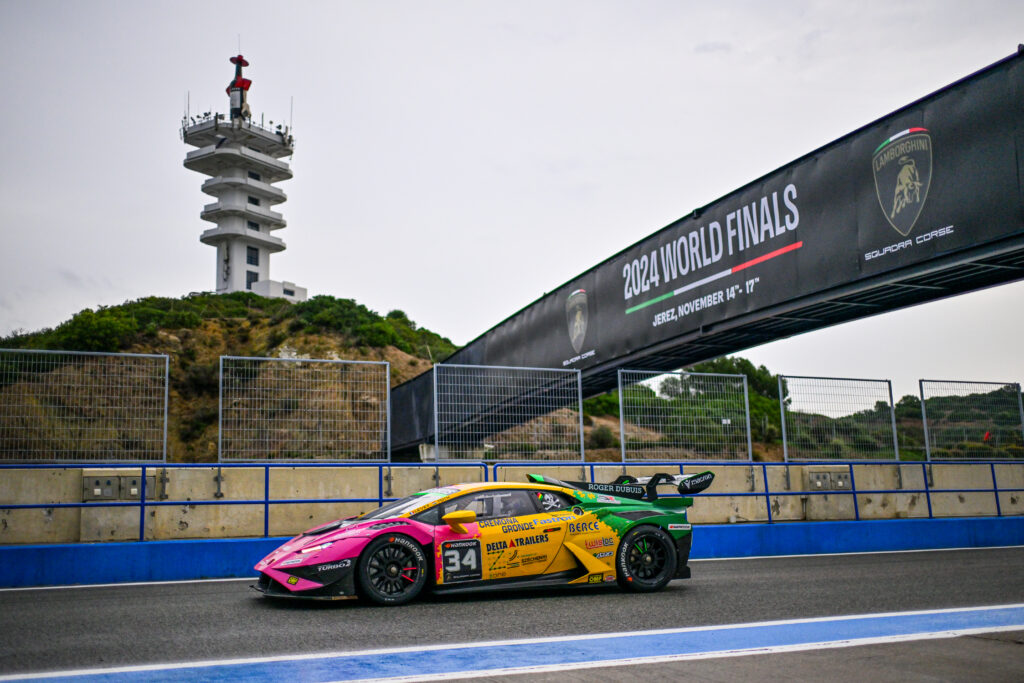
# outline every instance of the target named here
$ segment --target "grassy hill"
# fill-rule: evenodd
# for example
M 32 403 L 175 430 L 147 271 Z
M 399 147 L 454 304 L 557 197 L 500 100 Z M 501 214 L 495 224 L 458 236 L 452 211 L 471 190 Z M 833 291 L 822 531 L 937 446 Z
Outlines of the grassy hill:
M 225 295 L 196 294 L 181 298 L 146 297 L 117 306 L 83 310 L 56 328 L 30 333 L 17 333 L 0 340 L 0 348 L 93 351 L 167 354 L 170 360 L 168 446 L 168 460 L 179 462 L 215 462 L 217 438 L 219 359 L 222 355 L 269 357 L 301 357 L 355 360 L 385 360 L 391 364 L 391 386 L 411 379 L 452 354 L 457 348 L 450 340 L 418 326 L 398 309 L 382 316 L 351 300 L 319 295 L 297 305 L 281 299 L 267 299 L 251 293 L 234 293 Z

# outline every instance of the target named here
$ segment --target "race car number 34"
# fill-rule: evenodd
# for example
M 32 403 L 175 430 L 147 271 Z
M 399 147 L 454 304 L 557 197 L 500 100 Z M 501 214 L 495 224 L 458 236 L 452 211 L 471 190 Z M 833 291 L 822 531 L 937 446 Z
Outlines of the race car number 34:
M 441 556 L 443 572 L 443 583 L 474 580 L 482 579 L 481 545 L 479 540 L 472 540 L 446 541 L 441 545 Z

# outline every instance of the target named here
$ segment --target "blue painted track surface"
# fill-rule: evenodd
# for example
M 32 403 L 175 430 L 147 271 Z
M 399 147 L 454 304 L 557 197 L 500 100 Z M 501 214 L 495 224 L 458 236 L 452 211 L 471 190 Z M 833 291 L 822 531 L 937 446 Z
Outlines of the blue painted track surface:
M 575 636 L 465 645 L 451 645 L 314 656 L 309 655 L 186 665 L 153 666 L 142 669 L 128 668 L 100 673 L 56 674 L 49 680 L 98 681 L 279 681 L 283 680 L 338 681 L 385 677 L 458 675 L 473 672 L 502 673 L 510 668 L 609 663 L 624 660 L 667 659 L 824 644 L 835 646 L 918 637 L 928 634 L 1024 629 L 1024 604 L 998 607 L 931 611 L 677 629 L 631 633 Z

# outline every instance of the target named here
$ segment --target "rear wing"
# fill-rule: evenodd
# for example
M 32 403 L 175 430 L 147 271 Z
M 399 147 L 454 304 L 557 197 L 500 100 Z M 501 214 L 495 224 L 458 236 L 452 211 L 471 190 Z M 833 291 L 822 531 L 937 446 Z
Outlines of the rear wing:
M 527 474 L 528 480 L 535 483 L 542 483 L 577 489 L 594 493 L 607 494 L 640 500 L 653 501 L 658 499 L 658 486 L 674 485 L 681 495 L 690 495 L 704 490 L 710 486 L 714 478 L 714 473 L 709 471 L 696 474 L 676 474 L 658 473 L 652 476 L 636 477 L 629 475 L 620 475 L 613 483 L 579 482 L 566 482 L 542 475 L 534 474 Z

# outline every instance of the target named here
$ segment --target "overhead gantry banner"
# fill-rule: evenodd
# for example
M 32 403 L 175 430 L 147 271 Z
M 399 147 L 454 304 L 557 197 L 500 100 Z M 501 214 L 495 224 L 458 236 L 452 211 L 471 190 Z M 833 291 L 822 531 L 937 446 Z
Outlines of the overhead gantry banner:
M 1024 60 L 1016 54 L 807 155 L 678 220 L 610 258 L 508 318 L 452 356 L 450 363 L 538 367 L 605 371 L 622 359 L 636 359 L 647 349 L 663 349 L 728 320 L 764 318 L 795 300 L 828 291 L 895 281 L 931 267 L 950 267 L 950 256 L 1024 237 L 1024 219 L 1020 180 L 1024 164 Z

